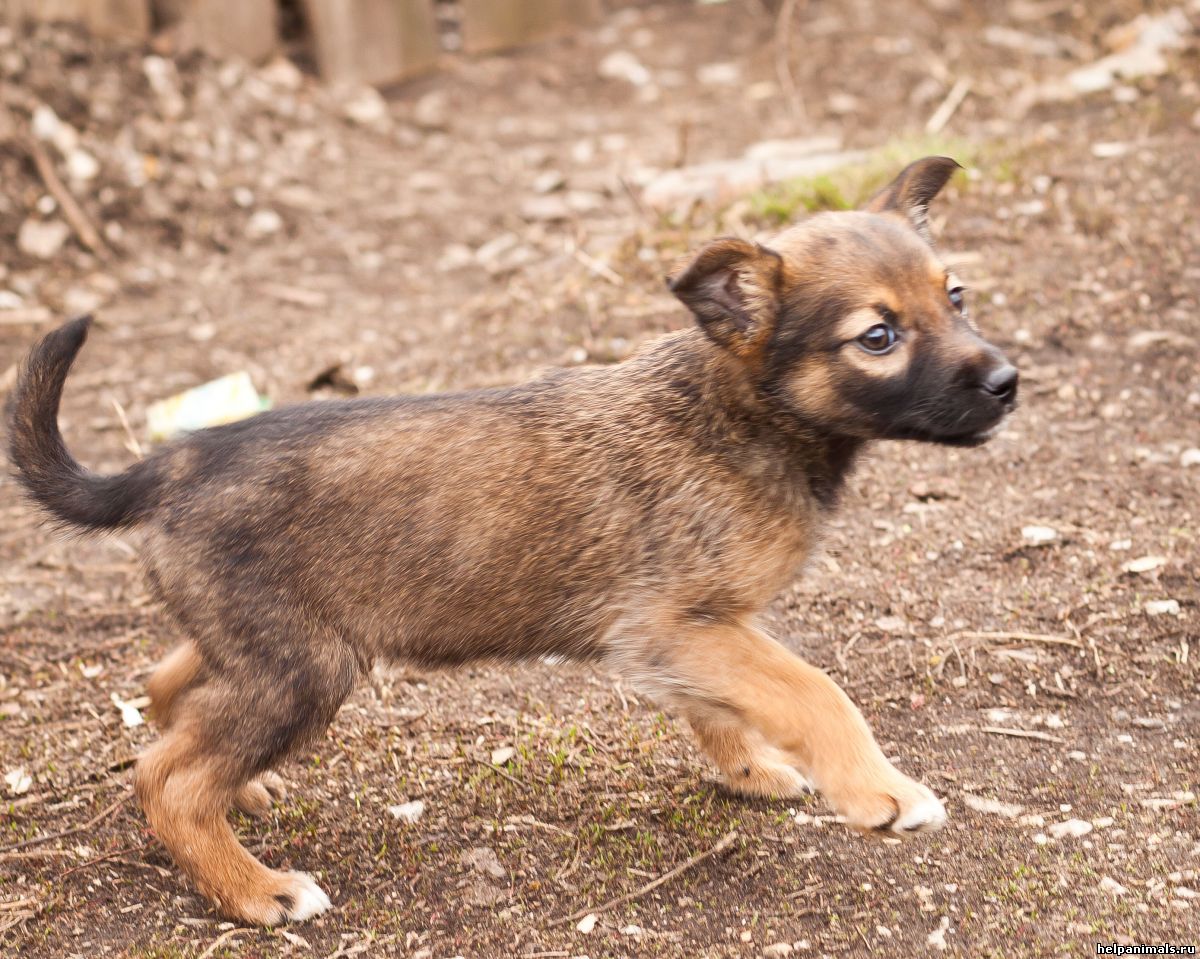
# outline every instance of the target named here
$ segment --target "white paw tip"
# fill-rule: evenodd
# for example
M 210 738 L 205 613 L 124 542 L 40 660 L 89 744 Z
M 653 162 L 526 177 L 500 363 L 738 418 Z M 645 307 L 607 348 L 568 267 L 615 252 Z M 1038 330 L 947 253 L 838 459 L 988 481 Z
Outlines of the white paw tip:
M 906 833 L 922 831 L 931 831 L 941 828 L 947 817 L 943 803 L 931 794 L 903 810 L 890 827 L 891 832 Z
M 291 894 L 294 900 L 288 916 L 291 921 L 303 921 L 321 914 L 331 908 L 331 900 L 309 875 L 302 873 L 292 873 L 293 877 L 296 881 L 296 887 Z

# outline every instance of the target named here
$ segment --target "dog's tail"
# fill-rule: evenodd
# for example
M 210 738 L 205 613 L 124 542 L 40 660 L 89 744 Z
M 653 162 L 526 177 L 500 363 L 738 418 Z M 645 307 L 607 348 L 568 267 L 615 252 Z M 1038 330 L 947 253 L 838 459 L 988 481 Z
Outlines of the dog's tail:
M 154 507 L 160 483 L 158 464 L 152 460 L 140 462 L 116 476 L 98 476 L 85 469 L 68 453 L 56 422 L 64 383 L 74 360 L 86 339 L 91 316 L 73 320 L 45 336 L 34 348 L 23 365 L 8 404 L 9 452 L 20 482 L 32 497 L 59 522 L 95 531 L 133 525 Z

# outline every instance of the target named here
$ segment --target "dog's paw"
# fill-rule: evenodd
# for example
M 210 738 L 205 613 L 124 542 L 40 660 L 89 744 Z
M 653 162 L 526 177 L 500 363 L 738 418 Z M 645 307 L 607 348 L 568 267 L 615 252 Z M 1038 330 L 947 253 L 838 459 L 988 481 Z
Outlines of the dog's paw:
M 833 795 L 826 793 L 826 799 L 845 820 L 850 827 L 863 832 L 885 832 L 901 836 L 940 829 L 947 819 L 944 805 L 927 787 L 893 770 L 891 775 L 872 781 L 869 787 L 859 790 L 840 790 Z
M 300 922 L 317 916 L 331 908 L 331 900 L 308 874 L 296 871 L 288 872 L 269 871 L 262 887 L 236 901 L 219 901 L 221 911 L 231 917 L 254 925 L 275 926 L 290 922 Z
M 276 895 L 276 899 L 284 906 L 287 921 L 303 921 L 321 914 L 331 908 L 331 900 L 309 875 L 299 872 L 291 872 L 284 875 L 295 882 L 294 889 L 286 893 Z
M 234 804 L 237 809 L 246 815 L 258 818 L 267 815 L 273 802 L 281 801 L 287 794 L 286 784 L 278 774 L 268 771 L 243 786 L 235 799 Z

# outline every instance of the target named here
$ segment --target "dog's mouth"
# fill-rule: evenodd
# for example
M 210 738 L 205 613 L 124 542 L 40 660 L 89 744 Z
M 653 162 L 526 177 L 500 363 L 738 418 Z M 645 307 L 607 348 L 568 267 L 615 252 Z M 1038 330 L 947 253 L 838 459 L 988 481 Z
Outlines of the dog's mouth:
M 894 438 L 919 441 L 954 447 L 967 448 L 983 446 L 997 435 L 1010 410 L 1007 409 L 985 426 L 965 430 L 949 431 L 921 426 L 903 428 Z

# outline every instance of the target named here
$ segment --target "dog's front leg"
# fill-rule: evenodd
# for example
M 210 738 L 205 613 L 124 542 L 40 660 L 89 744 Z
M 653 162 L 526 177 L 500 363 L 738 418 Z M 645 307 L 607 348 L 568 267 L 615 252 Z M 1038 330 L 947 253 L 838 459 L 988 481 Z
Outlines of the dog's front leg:
M 859 710 L 831 679 L 752 626 L 741 624 L 694 624 L 675 630 L 669 639 L 658 636 L 651 656 L 632 657 L 633 679 L 664 705 L 681 711 L 697 731 L 703 744 L 735 790 L 759 793 L 789 793 L 787 776 L 780 776 L 778 756 L 796 768 L 855 829 L 888 830 L 898 834 L 935 829 L 945 823 L 945 808 L 929 789 L 901 773 L 884 756 Z

